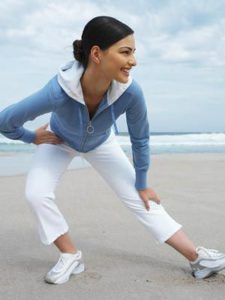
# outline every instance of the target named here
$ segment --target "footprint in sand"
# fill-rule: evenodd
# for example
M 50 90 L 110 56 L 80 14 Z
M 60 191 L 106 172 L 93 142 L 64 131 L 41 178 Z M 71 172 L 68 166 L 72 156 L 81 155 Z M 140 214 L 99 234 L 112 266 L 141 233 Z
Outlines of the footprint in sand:
M 83 283 L 88 284 L 92 283 L 94 284 L 102 278 L 102 275 L 96 272 L 92 272 L 87 271 L 83 272 L 78 278 L 77 276 L 77 280 L 81 280 Z
M 167 278 L 169 277 L 164 278 L 160 278 L 160 282 L 164 284 L 170 284 L 172 283 L 183 286 L 184 285 L 194 285 L 198 284 L 201 285 L 213 283 L 213 284 L 217 283 L 218 284 L 224 284 L 225 282 L 225 278 L 224 274 L 220 273 L 216 274 L 215 274 L 208 278 L 201 280 L 197 280 L 192 277 L 188 277 L 172 278 L 173 277 Z M 150 278 L 148 279 L 146 279 L 146 283 L 154 283 L 158 282 L 158 279 L 154 278 L 155 279 Z

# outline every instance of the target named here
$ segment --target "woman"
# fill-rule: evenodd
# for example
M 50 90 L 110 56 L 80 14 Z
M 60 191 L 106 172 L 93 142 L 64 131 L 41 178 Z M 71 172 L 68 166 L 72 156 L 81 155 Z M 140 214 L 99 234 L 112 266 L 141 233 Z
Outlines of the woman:
M 0 113 L 0 132 L 7 137 L 38 145 L 32 166 L 27 178 L 26 191 L 26 198 L 36 218 L 41 242 L 47 245 L 54 243 L 61 253 L 58 262 L 45 276 L 45 281 L 49 283 L 60 284 L 69 280 L 71 274 L 77 274 L 85 270 L 81 251 L 75 246 L 69 235 L 66 221 L 56 205 L 54 191 L 62 175 L 71 161 L 76 156 L 82 156 L 92 165 L 112 188 L 122 201 L 134 214 L 159 243 L 167 243 L 189 260 L 193 275 L 197 278 L 204 278 L 225 268 L 225 255 L 215 250 L 195 246 L 185 234 L 178 223 L 169 216 L 162 206 L 158 197 L 148 183 L 147 176 L 149 165 L 149 126 L 147 118 L 147 110 L 142 91 L 137 82 L 130 77 L 129 72 L 137 64 L 134 56 L 135 48 L 134 31 L 129 27 L 115 18 L 104 16 L 100 16 L 89 21 L 84 28 L 81 40 L 74 41 L 73 46 L 75 60 L 63 66 L 55 76 L 39 91 L 16 104 L 8 107 Z M 115 121 L 122 113 L 126 113 L 126 119 L 132 144 L 133 166 L 129 161 L 119 145 L 111 128 L 114 123 L 116 129 Z M 27 121 L 48 112 L 52 112 L 49 126 L 45 125 L 34 132 L 24 129 L 23 124 Z

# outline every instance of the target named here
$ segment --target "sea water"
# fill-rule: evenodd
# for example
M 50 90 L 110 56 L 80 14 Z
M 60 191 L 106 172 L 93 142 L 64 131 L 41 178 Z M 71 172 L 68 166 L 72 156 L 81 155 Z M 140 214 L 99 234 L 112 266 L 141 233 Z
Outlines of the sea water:
M 225 133 L 196 133 L 188 132 L 184 133 L 174 132 L 161 132 L 159 133 L 151 133 L 150 140 L 150 149 L 151 155 L 158 154 L 188 153 L 225 153 Z M 33 154 L 36 148 L 35 144 L 26 144 L 20 141 L 7 139 L 0 135 L 0 176 L 5 175 L 5 176 L 10 175 L 23 174 L 27 172 L 31 163 Z M 116 138 L 124 151 L 128 156 L 132 156 L 132 150 L 130 138 L 128 133 L 120 133 Z M 83 158 L 75 158 L 69 167 L 70 169 L 88 167 L 89 165 Z

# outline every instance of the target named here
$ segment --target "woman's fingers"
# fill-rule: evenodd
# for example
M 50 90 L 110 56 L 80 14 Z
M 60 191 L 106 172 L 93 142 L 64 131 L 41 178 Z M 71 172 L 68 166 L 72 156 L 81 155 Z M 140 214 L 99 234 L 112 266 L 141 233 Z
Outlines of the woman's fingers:
M 57 144 L 63 143 L 63 141 L 53 133 L 52 132 L 48 132 L 50 133 L 46 136 L 46 141 L 50 143 Z
M 43 143 L 54 144 L 59 144 L 63 143 L 63 140 L 56 136 L 53 132 L 46 130 L 46 129 L 48 125 L 49 124 L 45 124 L 45 125 L 41 127 L 36 130 L 36 138 L 34 143 L 38 145 Z
M 151 200 L 157 203 L 158 204 L 160 204 L 160 200 L 156 193 L 151 189 L 148 189 L 147 191 L 149 200 Z
M 160 204 L 160 200 L 156 194 L 154 197 L 149 197 L 149 200 L 156 202 L 158 204 Z
M 142 199 L 147 210 L 151 210 L 150 209 L 149 199 L 148 198 L 144 198 L 144 200 L 142 197 Z
M 40 142 L 44 143 L 55 144 L 59 144 L 64 142 L 59 138 L 56 136 L 47 136 Z
M 41 126 L 41 130 L 42 129 L 46 130 L 49 124 L 49 123 L 44 124 L 46 125 Z
M 144 203 L 145 206 L 148 211 L 150 209 L 150 205 L 149 200 L 156 202 L 158 204 L 160 204 L 160 200 L 159 198 L 153 190 L 149 188 L 147 188 L 147 189 L 139 191 L 139 194 Z

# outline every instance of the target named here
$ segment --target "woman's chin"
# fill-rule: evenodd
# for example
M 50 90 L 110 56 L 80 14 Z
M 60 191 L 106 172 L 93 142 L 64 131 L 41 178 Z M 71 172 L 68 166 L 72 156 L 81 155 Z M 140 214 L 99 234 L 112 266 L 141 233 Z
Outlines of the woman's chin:
M 124 77 L 121 76 L 114 79 L 115 80 L 121 83 L 127 83 L 129 79 L 128 75 L 127 77 L 123 76 Z

